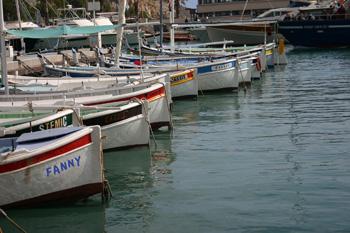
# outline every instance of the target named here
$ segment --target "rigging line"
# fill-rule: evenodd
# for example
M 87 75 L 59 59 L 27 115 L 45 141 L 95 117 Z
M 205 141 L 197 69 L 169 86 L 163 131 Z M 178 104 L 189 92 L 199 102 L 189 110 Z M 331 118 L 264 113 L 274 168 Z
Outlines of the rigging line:
M 243 10 L 241 16 L 240 20 L 242 21 L 243 19 L 244 14 L 247 6 L 248 4 L 248 0 L 246 0 Z
M 49 1 L 46 1 L 46 3 L 50 9 L 55 15 L 57 17 L 58 17 L 58 13 L 57 15 L 56 11 L 52 5 Z M 49 17 L 48 14 L 47 17 Z
M 28 19 L 33 22 L 34 21 L 25 3 L 28 3 L 24 1 L 26 0 L 20 0 L 19 2 L 22 10 L 23 12 L 23 16 L 26 16 L 22 18 L 24 18 Z
M 27 0 L 20 0 L 22 2 L 23 1 L 23 5 L 25 3 L 30 7 L 40 14 L 40 10 Z M 30 18 L 32 22 L 33 20 L 33 19 L 30 14 Z M 26 6 L 27 11 L 29 12 L 27 8 Z
M 269 3 L 270 8 L 275 8 L 272 4 L 270 0 L 268 0 L 268 5 Z

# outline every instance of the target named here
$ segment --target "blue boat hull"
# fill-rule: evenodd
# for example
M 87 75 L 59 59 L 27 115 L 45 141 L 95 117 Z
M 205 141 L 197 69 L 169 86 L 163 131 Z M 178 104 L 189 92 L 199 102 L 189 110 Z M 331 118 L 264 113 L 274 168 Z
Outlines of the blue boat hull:
M 296 46 L 319 47 L 350 47 L 350 19 L 342 20 L 333 20 L 317 20 L 295 21 L 285 21 L 279 22 L 279 26 L 278 30 L 291 44 Z

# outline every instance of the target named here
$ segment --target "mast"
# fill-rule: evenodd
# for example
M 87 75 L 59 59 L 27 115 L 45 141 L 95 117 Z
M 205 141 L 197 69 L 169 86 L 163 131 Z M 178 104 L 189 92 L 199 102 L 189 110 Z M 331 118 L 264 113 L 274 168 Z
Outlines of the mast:
M 16 5 L 16 10 L 18 21 L 20 31 L 22 31 L 21 15 L 20 13 L 19 2 L 18 0 L 15 1 Z M 23 49 L 25 52 L 25 47 L 24 38 L 22 38 L 20 39 L 21 43 L 21 50 Z
M 122 44 L 123 34 L 124 29 L 123 24 L 125 24 L 125 14 L 126 4 L 126 0 L 121 0 L 119 1 L 118 10 L 118 23 L 120 26 L 117 30 L 117 34 L 116 49 L 115 64 L 119 69 L 119 58 L 121 51 Z
M 1 62 L 1 73 L 2 81 L 5 87 L 5 94 L 8 95 L 9 93 L 8 83 L 7 78 L 7 66 L 6 57 L 5 38 L 5 33 L 3 9 L 3 0 L 0 0 L 0 36 Z
M 45 25 L 48 26 L 49 22 L 49 10 L 48 6 L 49 8 L 48 4 L 48 0 L 46 0 L 45 3 L 46 3 L 45 6 L 46 16 L 45 21 Z
M 96 17 L 96 13 L 95 4 L 95 0 L 93 0 L 93 4 L 92 2 L 93 6 L 93 13 L 94 25 L 96 25 L 95 21 Z
M 171 0 L 171 4 L 170 19 L 170 44 L 171 52 L 174 52 L 175 50 L 175 42 L 174 33 L 175 33 L 173 25 L 175 20 L 174 7 L 174 1 L 176 0 Z
M 102 48 L 102 39 L 101 34 L 99 31 L 97 34 L 97 46 L 98 48 Z M 94 26 L 96 26 L 96 11 L 95 0 L 93 0 L 92 4 L 93 6 L 93 18 Z
M 163 43 L 163 0 L 160 0 L 160 48 L 162 51 Z

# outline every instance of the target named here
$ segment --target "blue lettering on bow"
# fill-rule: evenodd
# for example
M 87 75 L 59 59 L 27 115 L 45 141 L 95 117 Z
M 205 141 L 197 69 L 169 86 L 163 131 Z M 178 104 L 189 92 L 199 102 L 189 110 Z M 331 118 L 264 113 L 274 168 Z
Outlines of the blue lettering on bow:
M 73 168 L 80 167 L 80 161 L 81 157 L 79 156 L 75 157 L 75 158 L 60 162 L 60 163 L 47 167 L 45 171 L 46 173 L 46 177 L 53 175 L 58 175 L 65 171 L 69 170 Z

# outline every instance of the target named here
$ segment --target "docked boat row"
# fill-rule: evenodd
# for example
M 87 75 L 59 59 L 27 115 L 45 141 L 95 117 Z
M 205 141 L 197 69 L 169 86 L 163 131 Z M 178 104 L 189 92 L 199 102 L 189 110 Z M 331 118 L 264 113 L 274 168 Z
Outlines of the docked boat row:
M 38 54 L 42 67 L 41 77 L 15 74 L 9 75 L 6 70 L 5 51 L 2 45 L 2 80 L 5 85 L 0 96 L 0 207 L 5 208 L 45 204 L 49 202 L 75 201 L 100 193 L 105 197 L 108 196 L 108 184 L 104 169 L 103 150 L 120 150 L 137 146 L 149 146 L 154 130 L 170 131 L 173 127 L 171 108 L 177 98 L 187 98 L 192 101 L 201 101 L 198 97 L 208 91 L 236 91 L 242 86 L 246 87 L 252 80 L 262 78 L 263 74 L 277 65 L 286 65 L 285 46 L 283 40 L 261 43 L 249 46 L 233 47 L 228 46 L 223 41 L 223 47 L 216 49 L 203 45 L 195 45 L 179 47 L 174 47 L 174 29 L 169 30 L 170 47 L 152 47 L 144 44 L 137 28 L 137 49 L 129 47 L 128 53 L 122 53 L 123 32 L 125 25 L 125 1 L 121 1 L 118 25 L 107 23 L 97 23 L 96 18 L 94 25 L 84 25 L 76 26 L 65 23 L 46 28 L 22 30 L 6 30 L 6 34 L 21 38 L 50 40 L 60 38 L 88 38 L 105 36 L 111 33 L 117 35 L 115 47 L 105 53 L 98 52 L 95 62 L 86 61 L 75 54 L 79 46 L 72 50 L 73 60 L 66 60 L 60 63 L 50 61 L 44 53 Z M 102 41 L 98 38 L 97 48 L 102 48 Z M 3 21 L 0 17 L 0 29 L 4 30 Z M 173 14 L 169 23 L 174 23 Z M 5 38 L 1 37 L 1 44 Z
M 175 98 L 189 98 L 195 101 L 200 92 L 225 89 L 234 90 L 239 88 L 240 83 L 249 83 L 254 78 L 261 78 L 263 73 L 276 63 L 275 57 L 281 57 L 275 44 L 268 44 L 219 54 L 207 56 L 179 57 L 166 55 L 155 57 L 143 56 L 140 60 L 134 55 L 125 58 L 122 65 L 135 64 L 133 69 L 112 67 L 74 66 L 65 66 L 43 63 L 46 77 L 35 77 L 15 75 L 8 75 L 9 88 L 14 94 L 0 95 L 0 142 L 1 148 L 0 165 L 1 207 L 12 207 L 85 198 L 91 195 L 103 192 L 106 186 L 103 168 L 103 150 L 120 149 L 150 144 L 151 131 L 166 127 L 172 128 L 171 107 Z

